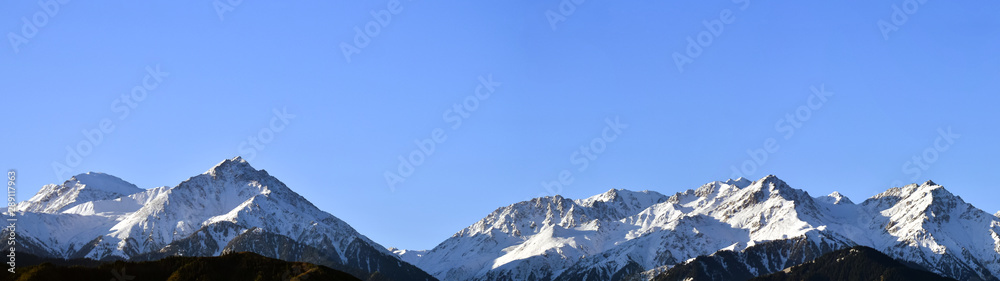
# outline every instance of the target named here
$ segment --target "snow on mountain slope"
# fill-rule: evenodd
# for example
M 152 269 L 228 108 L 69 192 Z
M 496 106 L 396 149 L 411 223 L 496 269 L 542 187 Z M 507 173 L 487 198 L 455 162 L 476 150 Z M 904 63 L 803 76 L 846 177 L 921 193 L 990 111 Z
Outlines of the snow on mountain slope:
M 803 240 L 799 238 L 767 241 L 737 252 L 729 250 L 718 251 L 681 264 L 662 273 L 657 279 L 667 280 L 700 272 L 726 272 L 724 274 L 705 277 L 698 280 L 724 280 L 739 279 L 777 271 L 794 263 L 803 262 L 836 248 L 829 245 L 849 246 L 858 245 L 872 247 L 893 257 L 927 269 L 933 272 L 961 280 L 997 280 L 997 264 L 1000 260 L 997 233 L 1000 220 L 972 206 L 931 181 L 918 185 L 914 184 L 899 188 L 893 188 L 856 205 L 847 201 L 829 200 L 835 196 L 819 197 L 816 201 L 826 209 L 819 218 L 823 225 L 806 233 L 805 237 L 826 237 L 831 243 L 822 243 L 812 239 Z M 759 260 L 767 260 L 773 263 L 760 263 Z M 783 241 L 796 241 L 789 244 Z
M 190 178 L 173 187 L 164 187 L 142 190 L 113 177 L 95 173 L 78 176 L 61 186 L 47 186 L 24 205 L 19 214 L 25 222 L 18 235 L 32 242 L 39 255 L 63 258 L 119 259 L 154 259 L 172 255 L 218 255 L 228 251 L 253 251 L 268 257 L 315 262 L 349 272 L 363 279 L 375 272 L 394 280 L 432 280 L 431 276 L 407 263 L 403 263 L 394 254 L 358 232 L 345 222 L 319 209 L 263 170 L 256 170 L 240 157 L 223 161 L 202 174 Z
M 394 254 L 400 257 L 402 260 L 412 264 L 421 257 L 426 254 L 427 250 L 411 250 L 399 249 L 390 247 L 388 250 Z
M 558 196 L 537 198 L 500 208 L 473 225 L 460 231 L 414 261 L 420 267 L 442 280 L 505 279 L 523 280 L 549 280 L 583 256 L 597 253 L 614 246 L 614 240 L 630 229 L 613 222 L 667 199 L 661 194 L 649 191 L 637 192 L 622 190 L 610 190 L 605 193 L 581 200 L 571 200 Z
M 169 190 L 169 187 L 164 186 L 146 190 L 141 192 L 122 197 L 111 199 L 84 202 L 65 210 L 61 213 L 84 215 L 93 215 L 115 217 L 129 214 L 138 210 L 153 199 Z
M 694 190 L 690 190 L 673 195 L 665 202 L 654 205 L 632 217 L 626 218 L 621 222 L 640 227 L 624 235 L 626 242 L 597 255 L 581 260 L 560 276 L 558 280 L 609 280 L 625 272 L 636 273 L 666 265 L 672 265 L 695 257 L 727 248 L 741 250 L 758 242 L 789 238 L 804 235 L 808 232 L 823 230 L 813 224 L 818 213 L 817 207 L 805 192 L 792 189 L 777 177 L 769 176 L 741 188 L 721 182 L 712 182 Z
M 933 272 L 959 279 L 967 279 L 973 275 L 977 277 L 1000 276 L 1000 248 L 996 248 L 996 234 L 999 230 L 1000 220 L 986 212 L 976 208 L 932 181 L 919 185 L 913 184 L 900 188 L 893 188 L 861 203 L 862 207 L 877 215 L 871 226 L 878 227 L 887 239 L 872 246 L 896 258 L 928 266 Z
M 814 198 L 818 201 L 827 204 L 835 205 L 844 204 L 854 204 L 850 199 L 836 191 L 829 194 L 830 195 Z
M 675 264 L 722 251 L 740 252 L 753 247 L 754 253 L 733 256 L 745 274 L 765 274 L 843 247 L 857 245 L 870 246 L 900 259 L 924 266 L 937 273 L 963 280 L 973 279 L 992 280 L 1000 273 L 1000 218 L 977 209 L 932 182 L 891 189 L 858 205 L 837 192 L 813 198 L 805 191 L 792 188 L 772 174 L 752 183 L 744 179 L 714 182 L 664 198 L 654 192 L 637 193 L 624 190 L 614 190 L 585 199 L 569 200 L 559 196 L 538 198 L 501 208 L 425 253 L 410 256 L 409 260 L 442 280 L 616 280 L 631 276 L 654 276 L 653 270 L 664 270 Z M 761 256 L 769 261 L 746 261 Z M 754 247 L 762 242 L 767 247 Z
M 633 192 L 633 191 L 612 189 L 604 193 L 580 200 L 574 200 L 574 203 L 580 206 L 589 208 L 592 213 L 601 216 L 594 218 L 616 220 L 636 213 L 652 205 L 664 201 L 666 197 L 656 192 L 648 191 Z
M 22 211 L 44 213 L 58 213 L 84 202 L 111 199 L 140 192 L 144 190 L 119 178 L 101 173 L 90 172 L 77 175 L 66 181 L 61 185 L 50 184 L 45 186 L 34 196 L 28 200 L 17 204 L 17 211 Z

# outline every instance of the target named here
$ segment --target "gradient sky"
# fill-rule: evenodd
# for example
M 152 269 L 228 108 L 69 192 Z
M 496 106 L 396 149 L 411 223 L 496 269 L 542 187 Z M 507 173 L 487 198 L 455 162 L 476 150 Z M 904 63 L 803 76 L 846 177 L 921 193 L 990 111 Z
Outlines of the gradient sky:
M 403 1 L 386 13 L 391 1 L 242 1 L 231 7 L 224 1 L 180 1 L 91 3 L 79 1 L 41 6 L 35 1 L 4 1 L 0 6 L 0 29 L 7 40 L 0 47 L 0 93 L 3 107 L 0 167 L 18 169 L 19 201 L 29 198 L 44 184 L 61 182 L 73 174 L 100 170 L 147 188 L 175 185 L 241 153 L 256 168 L 265 169 L 324 210 L 334 214 L 384 246 L 427 250 L 499 207 L 550 193 L 541 183 L 573 178 L 571 184 L 552 190 L 570 198 L 584 198 L 614 188 L 651 189 L 668 195 L 734 175 L 734 166 L 752 180 L 772 173 L 816 197 L 836 190 L 859 202 L 896 184 L 933 180 L 990 214 L 1000 209 L 996 177 L 1000 170 L 998 86 L 1000 79 L 1000 24 L 997 1 L 928 1 L 915 7 L 902 1 L 783 2 L 679 1 L 586 1 L 572 7 L 557 1 Z M 416 142 L 438 134 L 444 137 L 403 182 L 389 188 L 385 172 L 399 173 L 399 159 L 420 150 Z M 367 26 L 374 36 L 347 61 L 341 44 L 355 45 L 356 29 Z M 494 91 L 485 99 L 475 98 L 476 87 L 492 76 Z M 83 141 L 93 148 L 75 164 L 65 160 Z M 617 119 L 628 128 L 605 133 L 606 121 Z M 475 109 L 460 117 L 453 106 L 465 102 Z M 604 150 L 581 159 L 581 145 Z M 271 141 L 256 147 L 245 142 L 259 135 Z M 273 123 L 277 109 L 295 117 Z M 94 140 L 104 121 L 115 128 Z M 674 53 L 692 58 L 680 70 Z M 894 29 L 884 37 L 878 21 L 886 21 Z M 813 87 L 833 95 L 812 99 Z M 372 14 L 392 16 L 383 27 Z M 951 130 L 952 138 L 939 140 L 940 132 Z M 156 67 L 167 74 L 146 78 Z M 706 46 L 690 47 L 688 37 Z M 143 100 L 120 100 L 134 93 Z M 66 165 L 66 171 L 56 173 L 54 165 Z

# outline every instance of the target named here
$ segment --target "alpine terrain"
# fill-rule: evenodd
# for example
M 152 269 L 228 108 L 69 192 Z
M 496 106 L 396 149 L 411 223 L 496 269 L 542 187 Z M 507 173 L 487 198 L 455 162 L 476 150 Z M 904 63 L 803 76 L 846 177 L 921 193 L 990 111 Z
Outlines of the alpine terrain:
M 173 187 L 140 188 L 114 176 L 98 173 L 79 174 L 60 185 L 46 185 L 34 196 L 4 212 L 18 218 L 17 238 L 18 252 L 49 259 L 127 260 L 131 262 L 158 261 L 177 256 L 211 257 L 247 251 L 270 258 L 321 265 L 366 280 L 746 280 L 782 271 L 768 278 L 858 273 L 843 265 L 879 263 L 882 274 L 857 276 L 906 276 L 924 270 L 952 279 L 1000 281 L 1000 214 L 990 214 L 971 205 L 932 181 L 892 188 L 858 204 L 838 193 L 815 197 L 771 175 L 752 182 L 745 179 L 718 181 L 668 196 L 656 192 L 615 189 L 587 198 L 574 200 L 560 196 L 541 197 L 501 207 L 429 250 L 387 249 L 354 230 L 350 225 L 315 206 L 263 170 L 256 170 L 240 157 L 223 161 L 202 174 L 190 178 Z M 833 256 L 860 260 L 827 268 L 816 265 Z M 839 251 L 853 247 L 864 255 Z M 882 252 L 888 260 L 868 251 Z
M 814 197 L 804 191 L 793 188 L 775 176 L 770 175 L 753 182 L 743 179 L 711 182 L 698 188 L 667 196 L 651 191 L 612 190 L 589 198 L 574 200 L 558 196 L 537 198 L 500 208 L 427 251 L 394 250 L 400 257 L 442 280 L 745 280 L 817 259 L 827 253 L 854 246 L 871 247 L 910 266 L 960 280 L 996 280 L 1000 273 L 1000 217 L 979 210 L 932 181 L 893 188 L 857 204 L 839 193 Z
M 80 174 L 60 185 L 46 185 L 34 196 L 5 212 L 18 217 L 17 240 L 19 252 L 48 258 L 140 261 L 161 259 L 172 256 L 216 256 L 236 252 L 250 252 L 282 260 L 318 264 L 349 273 L 361 279 L 402 280 L 435 280 L 432 276 L 400 259 L 393 253 L 358 232 L 345 222 L 319 209 L 263 170 L 256 170 L 240 157 L 223 161 L 202 174 L 190 178 L 173 187 L 143 189 L 111 175 L 96 173 Z

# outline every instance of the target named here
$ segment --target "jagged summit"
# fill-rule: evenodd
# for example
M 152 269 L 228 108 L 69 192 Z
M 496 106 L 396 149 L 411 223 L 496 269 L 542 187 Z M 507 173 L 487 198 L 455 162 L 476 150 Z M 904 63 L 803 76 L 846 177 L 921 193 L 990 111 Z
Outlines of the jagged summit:
M 229 159 L 224 160 L 214 166 L 202 174 L 207 174 L 212 176 L 216 176 L 220 174 L 230 174 L 235 175 L 242 174 L 250 172 L 258 172 L 247 161 L 240 156 L 236 156 L 236 157 Z
M 806 200 L 802 197 L 808 197 L 808 192 L 798 189 L 793 188 L 784 181 L 774 175 L 768 175 L 755 182 L 743 189 L 745 189 L 756 192 L 766 191 L 767 194 L 780 195 L 786 199 L 794 201 L 799 200 Z
M 388 280 L 431 280 L 431 276 L 411 265 L 402 262 L 395 254 L 361 234 L 344 221 L 320 209 L 263 170 L 256 170 L 240 156 L 220 162 L 204 173 L 191 177 L 175 186 L 141 190 L 116 177 L 98 173 L 78 175 L 63 185 L 49 185 L 24 205 L 23 219 L 32 222 L 17 230 L 22 251 L 45 257 L 72 259 L 80 258 L 101 259 L 158 259 L 170 256 L 215 256 L 231 252 L 251 251 L 269 257 L 290 260 L 305 259 L 331 267 L 347 269 L 358 276 L 367 276 L 377 271 Z M 107 190 L 123 192 L 140 191 L 127 195 Z
M 770 174 L 757 181 L 767 184 L 770 184 L 774 186 L 788 186 L 787 183 L 782 180 L 775 175 L 771 174 Z
M 555 196 L 538 198 L 501 208 L 428 251 L 412 254 L 398 250 L 393 252 L 443 280 L 616 280 L 642 272 L 647 279 L 655 273 L 700 256 L 732 257 L 714 270 L 745 270 L 748 277 L 776 271 L 813 259 L 826 252 L 854 245 L 869 246 L 911 263 L 964 280 L 990 280 L 1000 266 L 1000 213 L 991 215 L 974 208 L 935 183 L 913 184 L 888 190 L 858 205 L 839 192 L 813 198 L 804 190 L 794 188 L 775 175 L 767 175 L 753 182 L 743 179 L 709 182 L 695 189 L 688 189 L 661 200 L 658 193 L 613 189 L 584 199 L 572 200 Z
M 68 186 L 80 184 L 82 189 L 98 189 L 110 192 L 113 192 L 125 195 L 141 192 L 143 189 L 140 188 L 115 176 L 103 173 L 95 172 L 88 172 L 80 174 L 74 176 L 65 182 L 64 185 Z
M 140 188 L 117 177 L 103 173 L 89 172 L 74 176 L 60 185 L 51 184 L 43 186 L 41 190 L 28 200 L 18 204 L 14 210 L 44 213 L 58 213 L 88 201 L 113 199 L 145 191 Z
M 596 201 L 601 201 L 605 202 L 614 200 L 619 197 L 618 195 L 619 191 L 624 191 L 624 189 L 611 189 L 606 192 L 592 197 Z
M 820 200 L 827 203 L 836 205 L 845 204 L 855 204 L 848 197 L 842 194 L 837 191 L 835 191 L 830 194 L 825 196 L 819 197 L 817 198 Z
M 739 177 L 738 179 L 729 179 L 722 183 L 724 183 L 730 185 L 732 185 L 742 189 L 746 187 L 752 183 L 752 181 L 747 179 L 743 177 Z
M 952 202 L 957 200 L 961 200 L 961 198 L 947 190 L 944 186 L 939 185 L 930 180 L 921 184 L 912 183 L 901 187 L 893 187 L 862 202 L 862 205 L 883 206 L 893 205 L 902 201 L 916 201 L 925 202 L 920 205 L 925 205 L 938 202 Z M 921 198 L 929 199 L 921 201 Z
M 580 200 L 575 200 L 579 205 L 591 206 L 596 202 L 608 202 L 636 200 L 648 201 L 648 197 L 654 197 L 653 201 L 665 196 L 657 192 L 648 190 L 638 191 L 633 191 L 625 189 L 611 189 L 606 192 Z

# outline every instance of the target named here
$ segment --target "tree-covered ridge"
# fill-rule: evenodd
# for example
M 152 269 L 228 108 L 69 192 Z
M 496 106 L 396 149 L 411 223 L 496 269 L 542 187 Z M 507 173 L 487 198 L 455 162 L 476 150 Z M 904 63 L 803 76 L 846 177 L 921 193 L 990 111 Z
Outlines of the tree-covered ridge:
M 300 262 L 290 262 L 269 258 L 248 252 L 241 252 L 214 257 L 170 257 L 155 261 L 134 262 L 118 261 L 101 264 L 97 266 L 64 265 L 71 262 L 64 262 L 57 265 L 50 262 L 17 268 L 16 273 L 12 274 L 6 271 L 0 276 L 0 280 L 6 281 L 53 280 L 98 280 L 102 281 L 159 280 L 165 281 L 184 280 L 220 281 L 227 280 L 334 280 L 360 280 L 349 274 L 323 266 Z M 368 280 L 379 279 L 376 275 Z

